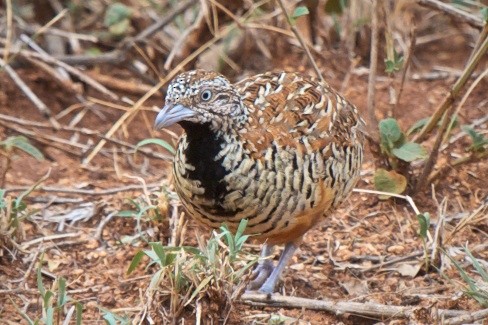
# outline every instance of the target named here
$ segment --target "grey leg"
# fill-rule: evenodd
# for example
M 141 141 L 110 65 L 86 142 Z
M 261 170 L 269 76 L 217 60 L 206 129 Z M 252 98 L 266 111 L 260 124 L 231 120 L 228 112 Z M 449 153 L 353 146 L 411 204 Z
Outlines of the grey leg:
M 288 263 L 289 259 L 293 256 L 295 251 L 297 247 L 294 243 L 291 242 L 286 244 L 277 265 L 274 269 L 271 274 L 260 288 L 259 291 L 265 293 L 273 293 L 280 276 L 285 267 Z
M 250 282 L 247 288 L 249 290 L 255 290 L 261 287 L 266 280 L 272 272 L 274 268 L 273 261 L 268 257 L 272 254 L 273 250 L 273 246 L 271 245 L 264 244 L 260 255 L 261 259 L 259 262 L 252 275 L 254 279 L 252 282 Z

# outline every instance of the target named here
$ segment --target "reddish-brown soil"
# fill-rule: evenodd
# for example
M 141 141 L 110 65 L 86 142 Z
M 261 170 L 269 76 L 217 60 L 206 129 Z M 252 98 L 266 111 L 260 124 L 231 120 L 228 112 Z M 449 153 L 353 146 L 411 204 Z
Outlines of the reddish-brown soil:
M 128 200 L 142 196 L 140 188 L 107 195 L 91 195 L 79 192 L 67 193 L 61 189 L 75 189 L 95 192 L 130 185 L 159 184 L 170 177 L 170 153 L 153 146 L 153 150 L 168 157 L 166 161 L 139 154 L 135 155 L 111 142 L 87 166 L 81 163 L 100 138 L 78 132 L 64 131 L 19 124 L 0 119 L 0 140 L 23 133 L 26 128 L 37 133 L 71 141 L 71 145 L 50 140 L 44 141 L 37 135 L 29 137 L 32 143 L 44 153 L 46 159 L 40 162 L 21 152 L 14 152 L 4 187 L 8 189 L 30 186 L 48 174 L 41 186 L 54 188 L 52 192 L 37 191 L 25 198 L 29 209 L 38 211 L 22 223 L 22 234 L 18 241 L 25 253 L 16 249 L 4 250 L 0 260 L 0 319 L 14 323 L 22 321 L 19 309 L 34 319 L 42 315 L 39 291 L 36 284 L 37 261 L 43 256 L 43 284 L 49 288 L 56 277 L 67 278 L 68 295 L 84 305 L 83 317 L 87 324 L 103 323 L 100 307 L 130 317 L 141 311 L 141 301 L 149 284 L 153 270 L 140 268 L 133 274 L 127 276 L 127 270 L 134 255 L 148 245 L 137 238 L 129 242 L 126 237 L 137 235 L 136 219 L 113 217 L 103 229 L 101 238 L 93 237 L 98 227 L 110 214 L 128 208 Z M 417 234 L 419 225 L 411 207 L 403 199 L 380 201 L 376 195 L 354 193 L 339 210 L 308 233 L 284 275 L 279 292 L 293 296 L 341 301 L 374 302 L 388 305 L 415 306 L 427 312 L 416 321 L 427 324 L 441 321 L 430 318 L 430 311 L 437 309 L 478 310 L 482 308 L 476 301 L 462 293 L 462 281 L 459 274 L 444 255 L 443 270 L 418 271 L 408 275 L 408 270 L 423 263 L 422 257 L 415 257 L 383 267 L 374 267 L 381 261 L 422 252 L 422 242 Z M 452 168 L 421 193 L 411 193 L 419 210 L 432 216 L 431 234 L 441 214 L 446 214 L 444 236 L 448 236 L 463 216 L 487 204 L 488 189 L 486 183 L 488 164 L 487 160 Z M 255 307 L 237 303 L 229 318 L 230 324 L 265 323 L 272 314 L 314 324 L 372 324 L 379 321 L 405 323 L 402 319 L 369 319 L 350 314 L 336 315 L 324 312 L 290 308 Z M 400 103 L 394 111 L 404 129 L 433 112 L 454 83 L 455 77 L 436 80 L 412 80 L 407 78 Z M 438 65 L 461 70 L 471 50 L 464 37 L 459 36 L 422 45 L 417 48 L 413 72 L 423 73 Z M 54 114 L 59 114 L 78 101 L 49 77 L 30 66 L 16 68 L 17 73 L 48 106 Z M 25 121 L 49 123 L 2 71 L 0 90 L 0 113 Z M 488 241 L 486 218 L 459 231 L 445 248 L 462 263 L 473 277 L 478 278 L 460 249 L 467 244 L 476 257 L 488 262 L 488 249 L 475 249 Z M 155 115 L 150 105 L 163 105 L 163 97 L 157 94 L 144 104 L 146 108 L 116 133 L 114 137 L 133 144 L 156 135 L 175 143 L 168 133 L 156 133 L 150 128 Z M 124 112 L 102 103 L 87 111 L 76 126 L 106 133 Z M 488 83 L 485 78 L 472 92 L 461 110 L 459 124 L 469 123 L 488 114 Z M 364 112 L 366 107 L 367 75 L 352 74 L 342 92 Z M 342 59 L 332 64 L 322 59 L 319 63 L 330 83 L 339 89 L 348 71 L 348 60 Z M 313 72 L 308 66 L 297 68 L 296 62 L 308 64 L 301 51 L 297 50 L 283 58 L 275 58 L 266 69 L 298 69 Z M 382 77 L 377 82 L 376 110 L 378 118 L 386 117 L 390 109 L 388 91 L 390 79 Z M 169 231 L 165 221 L 152 221 L 142 220 L 142 228 L 151 230 L 147 239 L 167 243 Z M 465 153 L 470 140 L 465 136 L 440 154 L 439 164 L 444 164 Z M 51 217 L 77 211 L 87 203 L 94 208 L 94 213 L 85 219 L 65 222 L 63 230 L 59 229 L 60 221 Z M 372 189 L 374 162 L 369 153 L 363 167 L 363 177 L 357 188 Z M 191 220 L 187 227 L 185 244 L 195 245 L 194 234 L 207 232 L 197 229 Z M 157 324 L 165 320 L 163 304 L 148 311 Z M 65 126 L 82 110 L 76 107 L 57 121 Z M 102 67 L 99 72 L 114 77 L 125 78 L 120 71 Z M 186 324 L 196 321 L 193 310 L 189 308 L 183 313 Z M 347 57 L 343 50 L 323 53 L 326 58 Z M 85 96 L 101 96 L 91 89 Z M 0 168 L 6 168 L 5 161 L 0 156 Z M 486 130 L 487 121 L 477 129 Z M 139 97 L 131 94 L 131 100 L 137 101 Z M 7 195 L 18 196 L 18 190 Z M 393 86 L 398 87 L 398 75 Z M 452 134 L 461 132 L 457 127 Z

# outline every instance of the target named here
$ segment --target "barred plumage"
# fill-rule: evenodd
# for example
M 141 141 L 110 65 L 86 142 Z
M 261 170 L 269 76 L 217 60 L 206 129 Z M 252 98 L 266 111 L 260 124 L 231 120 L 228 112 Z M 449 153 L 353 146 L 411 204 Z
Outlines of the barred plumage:
M 252 287 L 260 287 L 261 291 L 272 292 L 281 272 L 304 234 L 325 215 L 342 202 L 351 191 L 358 179 L 363 153 L 363 122 L 355 106 L 348 102 L 328 85 L 308 76 L 295 73 L 266 73 L 248 78 L 234 85 L 219 74 L 198 69 L 180 75 L 173 80 L 168 89 L 165 106 L 156 118 L 156 128 L 162 128 L 178 122 L 185 131 L 179 142 L 173 168 L 176 190 L 185 208 L 199 223 L 215 229 L 225 222 L 234 231 L 242 219 L 249 219 L 246 232 L 266 244 L 262 255 L 268 255 L 273 244 L 287 244 L 277 266 L 271 274 L 272 264 L 267 260 L 258 267 L 258 276 Z

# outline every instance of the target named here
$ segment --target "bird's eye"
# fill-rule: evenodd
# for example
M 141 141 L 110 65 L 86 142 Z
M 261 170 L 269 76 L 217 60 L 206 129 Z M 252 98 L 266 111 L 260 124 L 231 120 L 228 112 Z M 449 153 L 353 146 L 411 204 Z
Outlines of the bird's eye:
M 212 96 L 212 92 L 211 91 L 207 89 L 208 90 L 204 90 L 201 94 L 201 96 L 200 94 L 202 100 L 204 101 L 208 101 L 210 100 Z

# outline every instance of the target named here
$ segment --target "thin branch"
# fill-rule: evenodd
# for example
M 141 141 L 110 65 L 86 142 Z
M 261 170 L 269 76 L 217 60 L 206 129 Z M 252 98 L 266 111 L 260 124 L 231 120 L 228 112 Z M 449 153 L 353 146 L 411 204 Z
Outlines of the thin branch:
M 455 83 L 452 87 L 451 91 L 447 94 L 442 102 L 428 122 L 419 133 L 413 140 L 413 141 L 418 143 L 424 141 L 429 133 L 434 129 L 440 119 L 453 103 L 463 88 L 473 72 L 473 71 L 480 61 L 484 56 L 488 49 L 488 37 L 485 37 L 483 42 L 467 65 L 462 74 Z M 483 28 L 488 29 L 488 24 Z
M 204 44 L 198 49 L 188 56 L 174 68 L 156 85 L 133 105 L 132 109 L 123 114 L 114 124 L 110 130 L 105 135 L 105 137 L 110 138 L 125 122 L 130 120 L 142 107 L 143 103 L 160 89 L 164 85 L 179 73 L 182 69 L 185 66 L 219 40 L 226 36 L 231 30 L 235 28 L 235 24 L 231 24 L 220 31 L 210 40 Z M 90 162 L 103 147 L 106 143 L 106 140 L 101 140 L 90 153 L 83 162 L 84 165 L 89 164 Z
M 142 185 L 129 185 L 125 186 L 107 189 L 89 190 L 70 188 L 66 188 L 50 186 L 44 186 L 36 187 L 32 192 L 49 192 L 67 194 L 75 194 L 91 196 L 96 196 L 111 195 L 116 194 L 121 192 L 140 191 L 144 189 Z M 14 187 L 5 189 L 6 193 L 13 192 L 23 192 L 31 187 L 21 186 L 23 187 Z M 154 183 L 146 185 L 147 188 L 154 190 L 160 187 L 160 183 Z
M 246 304 L 274 307 L 304 308 L 314 310 L 321 310 L 330 312 L 336 314 L 350 313 L 367 317 L 386 318 L 409 318 L 414 316 L 415 311 L 420 307 L 404 306 L 394 306 L 368 302 L 364 303 L 354 302 L 345 302 L 329 300 L 316 300 L 298 297 L 285 296 L 256 293 L 246 293 L 241 296 L 241 301 Z M 455 310 L 448 310 L 438 309 L 436 311 L 438 318 L 464 316 L 468 315 L 471 313 Z
M 278 2 L 282 10 L 291 29 L 300 43 L 302 47 L 305 51 L 307 56 L 313 67 L 316 73 L 318 78 L 324 83 L 326 83 L 324 78 L 323 77 L 321 72 L 312 56 L 308 46 L 293 22 L 292 22 L 291 18 L 288 13 L 284 4 L 283 5 L 283 0 L 278 0 Z
M 378 60 L 379 32 L 379 9 L 378 0 L 372 0 L 372 34 L 371 39 L 370 62 L 370 68 L 368 82 L 367 109 L 368 114 L 369 124 L 368 130 L 374 140 L 377 141 L 379 140 L 379 135 L 377 129 L 378 122 L 375 113 L 375 89 Z
M 483 21 L 479 18 L 475 16 L 470 14 L 467 12 L 450 5 L 437 0 L 417 0 L 417 3 L 423 6 L 429 7 L 443 12 L 457 19 L 467 23 L 471 26 L 480 29 L 482 29 L 484 25 Z
M 477 321 L 482 320 L 486 318 L 488 318 L 488 309 L 484 309 L 482 310 L 468 313 L 467 315 L 462 315 L 458 316 L 448 319 L 443 322 L 444 325 L 458 325 L 472 323 L 477 323 Z
M 416 29 L 417 28 L 413 27 L 410 33 L 410 44 L 406 57 L 401 77 L 401 81 L 400 86 L 396 100 L 395 105 L 396 105 L 395 110 L 398 107 L 401 96 L 403 92 L 405 82 L 407 73 L 408 70 L 413 57 L 414 51 L 416 44 Z
M 433 148 L 424 166 L 423 170 L 416 186 L 415 192 L 420 192 L 426 183 L 433 168 L 437 159 L 442 142 L 443 144 L 444 134 L 448 134 L 449 130 L 448 127 L 453 118 L 460 110 L 471 93 L 474 89 L 479 83 L 488 73 L 488 69 L 486 69 L 472 84 L 466 92 L 456 108 L 456 110 L 452 104 L 449 108 L 445 113 L 441 124 L 438 131 L 437 137 L 434 143 Z M 452 113 L 456 112 L 456 114 Z

